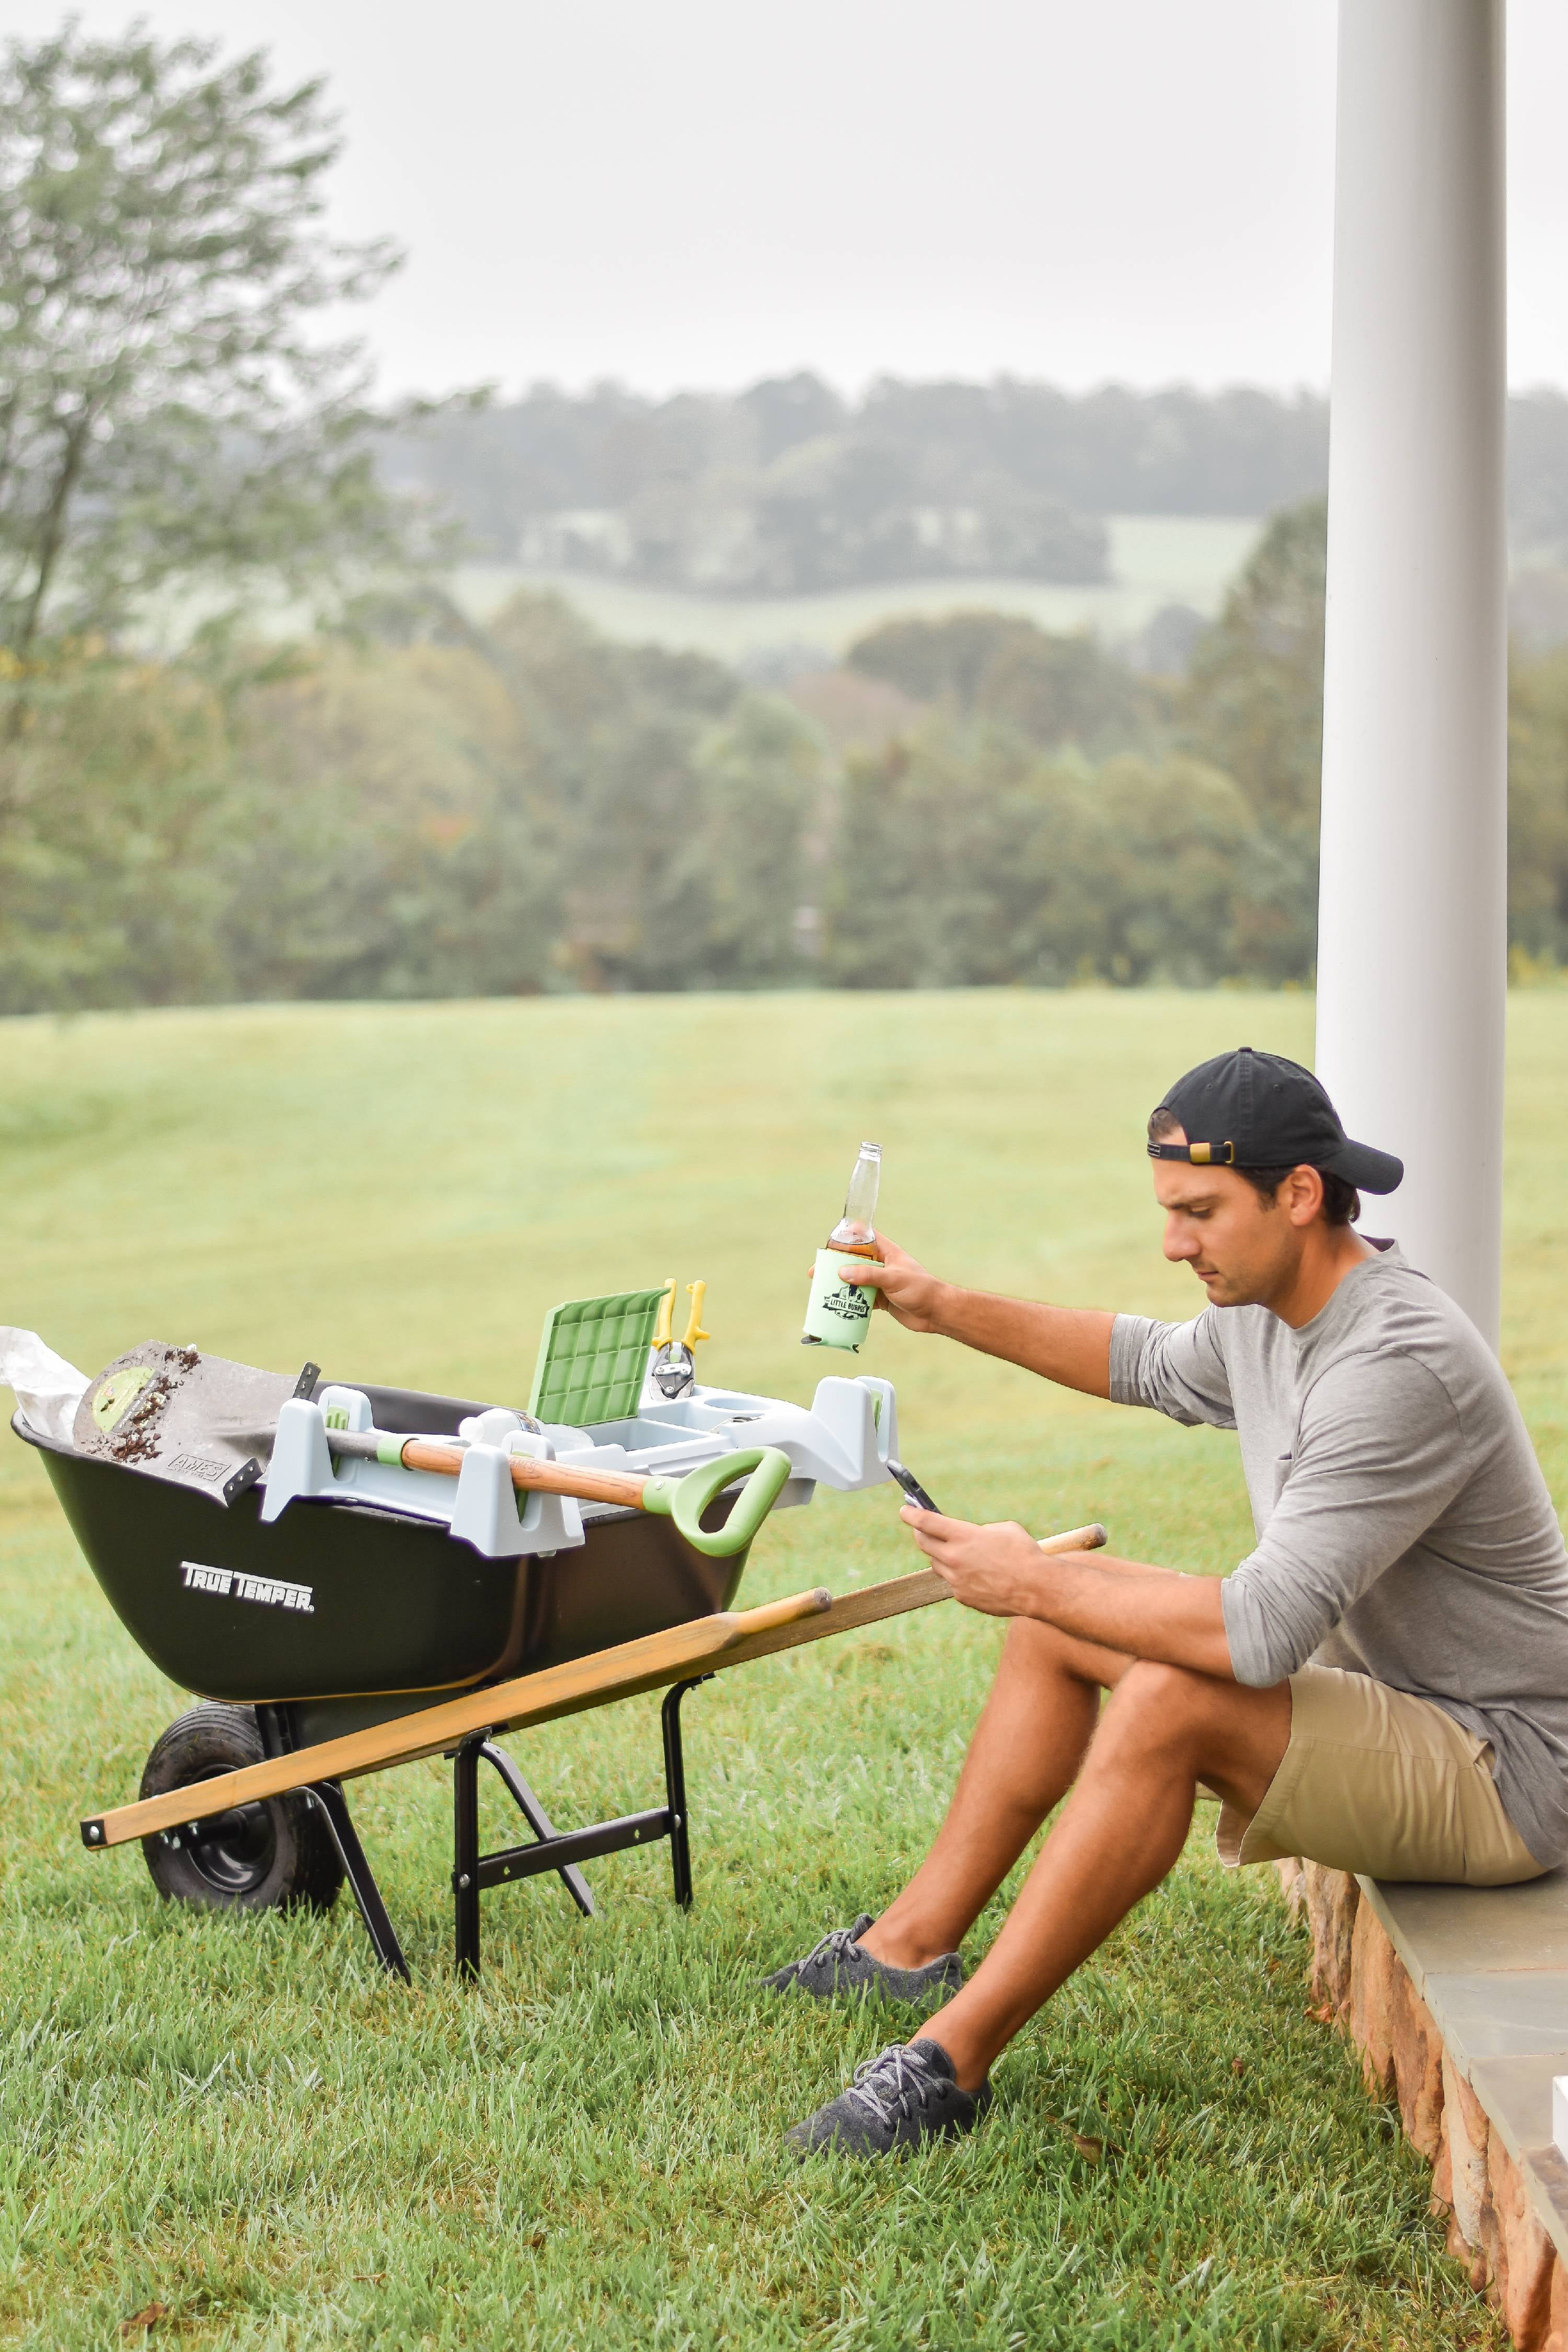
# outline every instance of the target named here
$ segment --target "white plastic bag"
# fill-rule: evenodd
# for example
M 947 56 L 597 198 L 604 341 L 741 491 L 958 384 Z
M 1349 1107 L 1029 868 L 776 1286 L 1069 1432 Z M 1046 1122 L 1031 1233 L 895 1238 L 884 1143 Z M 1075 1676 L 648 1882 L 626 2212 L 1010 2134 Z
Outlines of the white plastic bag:
M 37 1333 L 16 1327 L 0 1326 L 0 1383 L 14 1390 L 24 1419 L 34 1433 L 68 1446 L 72 1442 L 72 1428 L 79 1402 L 90 1380 L 46 1346 Z

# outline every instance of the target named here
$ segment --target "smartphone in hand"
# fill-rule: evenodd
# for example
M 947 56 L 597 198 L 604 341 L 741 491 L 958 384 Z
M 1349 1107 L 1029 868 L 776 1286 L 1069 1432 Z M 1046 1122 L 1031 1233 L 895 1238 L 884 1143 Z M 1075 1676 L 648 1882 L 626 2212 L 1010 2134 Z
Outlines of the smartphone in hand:
M 899 1484 L 910 1502 L 919 1508 L 935 1512 L 939 1507 L 909 1469 L 900 1462 L 889 1458 L 887 1467 L 891 1477 Z

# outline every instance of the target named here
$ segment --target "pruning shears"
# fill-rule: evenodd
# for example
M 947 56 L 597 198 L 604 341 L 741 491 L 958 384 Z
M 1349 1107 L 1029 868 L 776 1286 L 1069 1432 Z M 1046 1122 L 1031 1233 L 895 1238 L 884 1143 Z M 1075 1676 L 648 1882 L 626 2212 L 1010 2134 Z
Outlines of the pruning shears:
M 678 1278 L 669 1276 L 660 1303 L 653 1339 L 652 1378 L 656 1386 L 668 1402 L 688 1394 L 695 1385 L 695 1347 L 711 1335 L 703 1328 L 700 1320 L 707 1286 L 701 1279 L 686 1286 L 692 1303 L 685 1331 L 679 1342 L 672 1338 Z

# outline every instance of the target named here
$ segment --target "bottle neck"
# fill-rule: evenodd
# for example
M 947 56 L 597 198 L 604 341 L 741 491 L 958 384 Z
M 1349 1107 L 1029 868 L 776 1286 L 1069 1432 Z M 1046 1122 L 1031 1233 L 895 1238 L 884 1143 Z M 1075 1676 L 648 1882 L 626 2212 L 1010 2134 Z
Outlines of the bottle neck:
M 851 1226 L 847 1231 L 841 1226 L 835 1229 L 828 1238 L 826 1246 L 842 1255 L 878 1260 L 879 1254 L 874 1234 L 867 1237 L 864 1227 Z

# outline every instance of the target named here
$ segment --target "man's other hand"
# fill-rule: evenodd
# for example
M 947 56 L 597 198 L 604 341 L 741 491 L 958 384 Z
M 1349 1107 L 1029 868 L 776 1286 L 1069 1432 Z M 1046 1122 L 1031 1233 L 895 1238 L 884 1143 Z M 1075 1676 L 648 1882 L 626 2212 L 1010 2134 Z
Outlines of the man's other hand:
M 876 1303 L 886 1308 L 905 1328 L 926 1334 L 941 1329 L 939 1308 L 944 1286 L 910 1255 L 879 1233 L 877 1240 L 882 1261 L 844 1259 L 842 1265 L 843 1277 L 847 1283 L 873 1288 L 877 1295 Z
M 1022 1526 L 1013 1521 L 977 1525 L 906 1505 L 899 1515 L 910 1526 L 918 1545 L 963 1605 L 984 1613 L 1005 1617 L 1031 1614 L 1040 1597 L 1045 1562 L 1037 1542 Z
M 962 1604 L 988 1615 L 1033 1618 L 1128 1656 L 1183 1666 L 1228 1681 L 1234 1679 L 1219 1579 L 1086 1553 L 1043 1553 L 1026 1529 L 1013 1521 L 979 1526 L 906 1505 L 900 1513 L 920 1548 Z

